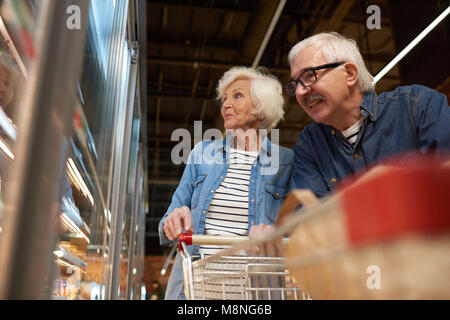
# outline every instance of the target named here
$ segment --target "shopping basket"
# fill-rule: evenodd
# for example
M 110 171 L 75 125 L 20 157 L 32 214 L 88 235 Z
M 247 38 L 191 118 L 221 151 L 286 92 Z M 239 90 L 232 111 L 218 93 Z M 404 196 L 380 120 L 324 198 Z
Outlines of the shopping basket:
M 297 300 L 310 298 L 305 292 L 295 284 L 285 264 L 285 258 L 251 253 L 247 249 L 255 246 L 256 242 L 249 241 L 247 237 L 227 237 L 203 235 L 181 234 L 179 238 L 179 247 L 183 261 L 185 295 L 188 300 Z M 188 252 L 186 245 L 232 245 L 232 246 L 206 258 L 199 255 L 191 256 Z
M 377 176 L 358 184 L 346 185 L 331 196 L 288 215 L 278 224 L 276 229 L 279 234 L 288 234 L 290 239 L 285 251 L 286 265 L 297 283 L 314 299 L 450 299 L 450 168 L 446 168 L 429 161 L 410 163 L 407 167 L 390 169 Z M 284 203 L 289 202 L 293 192 Z

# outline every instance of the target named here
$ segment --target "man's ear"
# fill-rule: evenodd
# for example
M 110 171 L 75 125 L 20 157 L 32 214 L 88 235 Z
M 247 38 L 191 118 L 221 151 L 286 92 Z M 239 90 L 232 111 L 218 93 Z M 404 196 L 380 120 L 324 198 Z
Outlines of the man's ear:
M 358 77 L 358 67 L 352 62 L 347 62 L 344 66 L 346 73 L 347 85 L 349 86 L 353 86 L 356 84 Z

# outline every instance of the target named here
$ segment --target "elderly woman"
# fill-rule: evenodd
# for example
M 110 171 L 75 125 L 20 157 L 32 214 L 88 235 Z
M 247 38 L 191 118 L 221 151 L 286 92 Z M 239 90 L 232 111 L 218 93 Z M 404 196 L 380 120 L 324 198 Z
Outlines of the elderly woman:
M 169 208 L 159 224 L 160 245 L 173 244 L 182 231 L 198 234 L 249 236 L 259 235 L 272 229 L 279 209 L 289 190 L 293 156 L 292 150 L 273 144 L 267 137 L 267 132 L 274 128 L 284 115 L 282 89 L 281 84 L 273 77 L 259 70 L 243 67 L 233 67 L 222 76 L 217 87 L 217 95 L 221 102 L 221 113 L 227 133 L 225 139 L 198 142 L 191 153 L 179 185 L 174 194 Z M 174 263 L 166 292 L 166 299 L 184 299 L 182 263 L 179 253 Z M 209 255 L 215 253 L 221 247 L 199 246 L 189 248 L 191 254 L 202 254 Z

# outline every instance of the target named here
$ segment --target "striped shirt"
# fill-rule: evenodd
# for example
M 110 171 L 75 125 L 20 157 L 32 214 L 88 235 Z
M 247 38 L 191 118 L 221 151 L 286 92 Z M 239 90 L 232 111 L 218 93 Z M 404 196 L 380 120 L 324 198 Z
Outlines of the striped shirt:
M 231 148 L 229 156 L 229 167 L 224 179 L 215 192 L 208 209 L 205 224 L 205 234 L 209 235 L 236 236 L 248 236 L 249 202 L 249 187 L 252 165 L 257 158 L 259 152 L 250 152 Z M 215 253 L 222 249 L 226 248 L 226 246 L 220 246 L 202 245 L 199 252 L 206 257 Z
M 342 132 L 343 135 L 352 146 L 354 146 L 356 142 L 360 128 L 361 128 L 363 120 L 363 118 L 362 118 L 359 120 L 353 125 L 347 129 L 343 131 Z

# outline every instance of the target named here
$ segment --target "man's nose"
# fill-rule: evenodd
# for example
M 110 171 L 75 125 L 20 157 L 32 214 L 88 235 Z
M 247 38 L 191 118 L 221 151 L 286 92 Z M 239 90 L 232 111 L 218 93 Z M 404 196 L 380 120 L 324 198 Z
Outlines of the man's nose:
M 295 93 L 297 97 L 301 97 L 303 96 L 311 90 L 310 87 L 305 87 L 300 83 L 298 83 L 296 87 L 296 89 Z

